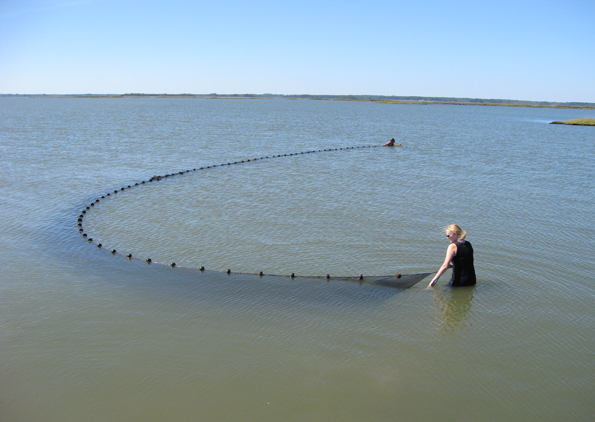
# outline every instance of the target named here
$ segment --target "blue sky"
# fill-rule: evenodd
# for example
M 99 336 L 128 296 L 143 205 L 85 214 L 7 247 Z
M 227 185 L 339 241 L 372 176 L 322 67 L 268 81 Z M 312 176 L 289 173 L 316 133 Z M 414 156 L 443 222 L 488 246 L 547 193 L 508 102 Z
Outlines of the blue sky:
M 0 0 L 0 93 L 32 94 L 123 93 L 207 93 L 346 94 L 403 95 L 595 102 L 595 0 L 482 0 L 354 1 L 287 1 L 85 0 Z

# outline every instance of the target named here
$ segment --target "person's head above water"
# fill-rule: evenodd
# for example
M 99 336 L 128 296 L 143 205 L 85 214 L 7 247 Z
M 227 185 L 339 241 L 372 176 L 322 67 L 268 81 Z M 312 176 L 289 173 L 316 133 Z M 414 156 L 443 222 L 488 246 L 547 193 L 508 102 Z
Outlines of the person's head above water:
M 445 228 L 446 237 L 447 236 L 452 243 L 452 241 L 463 240 L 466 236 L 466 232 L 461 229 L 461 227 L 456 224 L 452 224 Z M 455 239 L 453 235 L 456 234 L 456 238 Z

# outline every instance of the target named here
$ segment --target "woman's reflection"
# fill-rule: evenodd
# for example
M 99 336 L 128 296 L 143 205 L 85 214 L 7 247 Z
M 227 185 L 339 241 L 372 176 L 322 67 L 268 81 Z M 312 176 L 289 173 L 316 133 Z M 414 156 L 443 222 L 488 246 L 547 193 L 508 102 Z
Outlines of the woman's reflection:
M 453 332 L 459 329 L 463 329 L 471 325 L 467 320 L 474 294 L 475 286 L 466 287 L 448 288 L 434 291 L 434 296 L 438 305 L 436 313 L 438 326 L 439 330 L 443 330 L 449 332 Z

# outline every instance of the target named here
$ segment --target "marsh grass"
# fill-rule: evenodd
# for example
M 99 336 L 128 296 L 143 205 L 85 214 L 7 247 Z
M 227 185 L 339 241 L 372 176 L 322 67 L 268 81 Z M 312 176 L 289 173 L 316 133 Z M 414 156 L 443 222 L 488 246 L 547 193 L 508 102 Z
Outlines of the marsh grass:
M 552 108 L 575 109 L 595 109 L 595 107 L 570 105 L 527 104 L 521 104 L 500 102 L 496 103 L 485 102 L 481 103 L 460 101 L 425 101 L 381 99 L 351 98 L 340 98 L 318 97 L 310 97 L 309 100 L 345 101 L 362 102 L 370 102 L 390 104 L 403 104 L 426 105 L 450 105 L 473 106 L 492 106 L 515 107 L 540 108 Z M 288 97 L 291 99 L 301 99 L 297 97 Z
M 552 124 L 557 124 L 574 125 L 591 126 L 595 126 L 595 119 L 593 118 L 584 118 L 580 119 L 573 119 L 565 121 L 554 121 L 550 123 Z

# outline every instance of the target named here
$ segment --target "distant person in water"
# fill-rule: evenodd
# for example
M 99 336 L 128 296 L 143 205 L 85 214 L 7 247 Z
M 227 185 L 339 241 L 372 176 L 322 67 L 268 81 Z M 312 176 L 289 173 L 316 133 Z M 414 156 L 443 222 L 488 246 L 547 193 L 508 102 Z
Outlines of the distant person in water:
M 470 286 L 476 284 L 476 276 L 474 267 L 473 248 L 470 242 L 465 240 L 466 234 L 457 224 L 452 224 L 445 229 L 446 236 L 451 242 L 447 249 L 445 260 L 439 270 L 433 278 L 428 287 L 433 287 L 440 277 L 448 268 L 452 268 L 452 276 L 450 282 L 451 286 Z
M 402 145 L 400 142 L 399 144 L 395 144 L 395 140 L 393 137 L 392 139 L 382 146 L 402 146 Z

